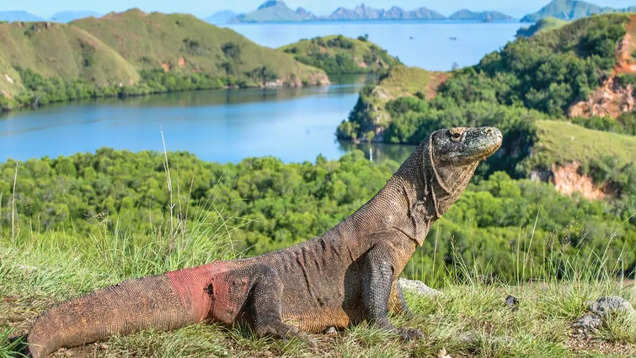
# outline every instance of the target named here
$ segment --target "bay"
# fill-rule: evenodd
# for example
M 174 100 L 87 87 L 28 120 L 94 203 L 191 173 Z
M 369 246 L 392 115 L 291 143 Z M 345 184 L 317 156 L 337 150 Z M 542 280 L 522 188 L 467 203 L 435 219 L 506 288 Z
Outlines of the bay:
M 257 24 L 233 24 L 227 26 L 261 45 L 275 48 L 304 39 L 309 39 L 314 37 L 339 34 L 355 38 L 362 35 L 369 34 L 369 40 L 377 44 L 391 55 L 396 56 L 407 66 L 415 66 L 434 71 L 448 71 L 456 67 L 463 67 L 476 64 L 485 55 L 502 47 L 509 41 L 514 40 L 516 31 L 527 24 L 515 22 L 498 22 L 492 23 L 461 21 L 357 21 L 355 22 L 329 22 Z
M 165 135 L 168 151 L 190 151 L 206 161 L 237 162 L 248 157 L 273 156 L 287 162 L 314 161 L 319 154 L 334 160 L 349 151 L 360 148 L 373 161 L 391 160 L 402 161 L 414 148 L 410 146 L 341 143 L 336 140 L 335 133 L 338 124 L 347 117 L 357 100 L 359 91 L 365 83 L 365 77 L 333 78 L 334 85 L 299 89 L 236 89 L 164 94 L 124 99 L 107 99 L 51 105 L 32 111 L 21 111 L 0 115 L 0 162 L 9 159 L 25 160 L 47 156 L 53 157 L 81 152 L 92 152 L 101 147 L 138 151 L 145 150 L 162 150 L 161 133 Z M 262 45 L 276 47 L 306 38 L 331 34 L 342 34 L 353 37 L 369 33 L 369 40 L 377 43 L 408 65 L 434 70 L 448 70 L 454 67 L 475 64 L 484 55 L 505 45 L 522 24 L 514 23 L 429 22 L 410 21 L 406 22 L 368 22 L 252 25 L 240 24 L 230 27 Z

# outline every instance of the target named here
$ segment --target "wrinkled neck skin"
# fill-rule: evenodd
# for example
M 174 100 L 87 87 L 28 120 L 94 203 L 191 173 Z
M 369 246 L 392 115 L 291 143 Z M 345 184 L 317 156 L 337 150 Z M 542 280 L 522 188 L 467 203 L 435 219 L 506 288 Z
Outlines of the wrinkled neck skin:
M 413 154 L 408 158 L 377 195 L 342 223 L 333 229 L 341 234 L 345 231 L 351 236 L 361 241 L 367 240 L 375 234 L 394 231 L 400 232 L 421 246 L 433 223 L 443 215 L 465 189 L 474 173 L 479 161 L 461 165 L 450 163 L 440 163 L 435 160 L 435 152 L 429 150 L 431 143 L 422 143 Z

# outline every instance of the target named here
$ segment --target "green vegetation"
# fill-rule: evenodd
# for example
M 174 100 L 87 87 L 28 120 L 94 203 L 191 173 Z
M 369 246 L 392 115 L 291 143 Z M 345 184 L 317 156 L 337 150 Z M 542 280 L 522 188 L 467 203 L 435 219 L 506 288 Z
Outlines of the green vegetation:
M 499 156 L 492 157 L 480 170 L 483 175 L 502 170 L 516 178 L 528 176 L 532 170 L 550 168 L 552 163 L 547 163 L 543 154 L 534 159 L 526 160 L 530 153 L 537 154 L 534 145 L 546 147 L 555 144 L 551 152 L 560 151 L 562 164 L 565 160 L 581 162 L 584 170 L 599 168 L 589 164 L 592 158 L 599 159 L 600 152 L 581 153 L 569 147 L 555 146 L 569 141 L 551 141 L 536 135 L 542 125 L 536 121 L 551 118 L 564 119 L 571 105 L 584 99 L 608 77 L 616 62 L 616 46 L 625 34 L 625 27 L 630 17 L 626 15 L 603 15 L 580 20 L 554 30 L 540 33 L 528 39 L 522 38 L 508 44 L 501 50 L 485 56 L 478 65 L 453 72 L 450 76 L 444 76 L 432 92 L 434 98 L 418 88 L 431 87 L 428 79 L 399 73 L 405 71 L 398 66 L 374 87 L 364 88 L 358 103 L 351 113 L 349 119 L 341 124 L 338 130 L 339 137 L 345 139 L 381 141 L 391 143 L 420 143 L 432 130 L 453 126 L 491 125 L 499 127 L 504 132 L 504 144 Z M 590 128 L 634 135 L 634 114 L 625 114 L 617 119 L 605 118 L 573 118 L 571 122 Z M 619 148 L 608 152 L 620 151 L 625 154 L 622 163 L 633 163 L 636 159 L 632 139 L 616 135 L 600 136 Z M 590 145 L 596 144 L 596 134 L 587 134 L 582 137 Z M 589 133 L 582 128 L 571 126 L 573 131 Z M 566 133 L 555 130 L 553 135 L 566 137 Z M 624 86 L 632 77 L 622 76 Z M 405 90 L 394 91 L 386 89 L 399 87 Z M 602 176 L 596 175 L 592 169 L 589 173 L 598 178 Z
M 375 166 L 365 160 L 361 152 L 354 152 L 333 163 L 318 157 L 317 163 L 285 164 L 273 158 L 247 159 L 237 165 L 206 163 L 187 153 L 170 154 L 172 196 L 167 189 L 162 155 L 150 152 L 133 153 L 103 149 L 96 154 L 81 154 L 53 159 L 30 160 L 19 167 L 16 191 L 16 209 L 19 226 L 39 235 L 60 233 L 80 239 L 97 235 L 103 229 L 150 240 L 159 227 L 171 233 L 169 223 L 187 218 L 223 217 L 227 226 L 232 228 L 231 241 L 234 248 L 246 254 L 258 254 L 292 245 L 326 231 L 363 204 L 381 188 L 396 168 L 394 161 Z M 549 273 L 529 272 L 521 278 L 515 268 L 516 240 L 532 233 L 534 244 L 523 248 L 537 264 L 547 259 L 555 260 L 553 274 L 562 274 L 561 269 L 582 264 L 593 258 L 592 252 L 604 252 L 609 263 L 621 262 L 622 266 L 611 268 L 632 276 L 636 267 L 636 252 L 627 248 L 636 246 L 636 221 L 631 217 L 636 207 L 636 191 L 624 191 L 623 207 L 561 196 L 549 185 L 526 181 L 514 181 L 502 172 L 470 188 L 431 233 L 431 238 L 420 252 L 423 260 L 408 270 L 413 277 L 427 277 L 427 282 L 442 286 L 455 273 L 450 261 L 454 253 L 462 254 L 469 267 L 478 267 L 497 280 L 510 283 L 514 279 L 540 279 Z M 11 227 L 12 191 L 15 163 L 10 161 L 0 167 L 0 223 L 4 229 Z M 625 173 L 628 181 L 636 182 L 636 171 L 633 165 Z M 563 251 L 562 256 L 540 257 L 547 247 L 554 254 Z
M 387 72 L 389 68 L 399 63 L 397 59 L 391 56 L 384 50 L 380 48 L 376 45 L 368 41 L 368 36 L 361 36 L 357 39 L 348 38 L 341 35 L 336 36 L 317 37 L 309 40 L 304 40 L 288 45 L 281 47 L 280 49 L 291 55 L 299 62 L 322 69 L 329 74 L 349 74 L 372 73 L 382 73 Z
M 576 160 L 588 167 L 592 160 L 610 156 L 619 168 L 634 163 L 636 156 L 636 137 L 629 135 L 623 135 L 588 129 L 562 121 L 548 121 L 542 120 L 536 122 L 538 140 L 533 149 L 535 153 L 528 159 L 534 163 L 529 166 L 534 168 L 541 166 L 548 168 L 552 163 L 563 164 Z
M 319 157 L 315 163 L 285 164 L 272 158 L 247 159 L 237 165 L 202 162 L 188 153 L 167 153 L 170 174 L 166 173 L 164 154 L 149 152 L 134 153 L 104 149 L 95 154 L 81 154 L 53 159 L 30 160 L 19 165 L 15 193 L 11 190 L 17 164 L 11 160 L 0 167 L 0 285 L 3 289 L 0 304 L 0 355 L 8 355 L 12 348 L 6 336 L 26 333 L 33 318 L 53 303 L 132 277 L 144 276 L 212 261 L 256 254 L 292 244 L 324 231 L 364 203 L 382 185 L 395 169 L 395 164 L 374 165 L 358 151 L 332 162 Z M 593 352 L 630 356 L 636 352 L 635 323 L 628 318 L 609 321 L 587 341 L 570 337 L 569 325 L 584 313 L 585 302 L 607 294 L 620 295 L 634 302 L 635 295 L 620 280 L 620 273 L 633 277 L 636 266 L 636 232 L 628 211 L 617 214 L 608 204 L 558 195 L 550 185 L 524 180 L 516 181 L 498 172 L 486 180 L 477 180 L 434 228 L 406 270 L 405 275 L 444 289 L 442 297 L 406 297 L 416 316 L 412 319 L 393 317 L 394 323 L 420 328 L 426 335 L 421 342 L 401 343 L 397 337 L 362 324 L 335 335 L 314 335 L 316 347 L 299 340 L 284 341 L 256 338 L 248 328 L 195 325 L 172 332 L 147 331 L 70 351 L 103 356 L 251 356 L 263 354 L 294 356 L 339 356 L 356 351 L 362 356 L 434 356 L 444 349 L 451 355 L 484 357 L 518 355 L 568 357 Z M 521 303 L 518 311 L 511 311 L 503 302 L 508 293 L 517 296 Z M 10 225 L 14 197 L 16 222 Z M 170 175 L 172 192 L 166 181 Z
M 555 18 L 556 17 L 547 17 L 539 20 L 534 24 L 528 27 L 525 27 L 518 30 L 516 36 L 519 37 L 531 37 L 536 34 L 555 29 L 557 29 L 567 24 L 567 21 Z
M 298 86 L 325 83 L 329 81 L 323 71 L 305 65 L 279 51 L 259 46 L 231 30 L 218 28 L 189 15 L 149 13 L 134 9 L 123 13 L 112 13 L 100 18 L 87 18 L 67 24 L 47 23 L 22 23 L 0 24 L 0 108 L 10 109 L 72 99 L 134 95 L 173 91 L 217 88 L 231 86 L 249 87 L 275 85 Z

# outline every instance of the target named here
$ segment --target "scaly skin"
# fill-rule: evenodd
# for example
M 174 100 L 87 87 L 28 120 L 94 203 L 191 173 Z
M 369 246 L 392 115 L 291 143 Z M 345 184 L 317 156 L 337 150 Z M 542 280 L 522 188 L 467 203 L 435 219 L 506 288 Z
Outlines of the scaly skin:
M 49 310 L 37 319 L 28 337 L 29 350 L 33 357 L 43 357 L 63 346 L 83 345 L 115 334 L 122 335 L 148 328 L 167 330 L 206 320 L 220 321 L 229 324 L 243 320 L 252 325 L 258 335 L 281 337 L 308 332 L 320 332 L 329 327 L 345 327 L 365 320 L 409 339 L 421 336 L 418 330 L 393 327 L 387 317 L 389 311 L 409 313 L 397 283 L 397 279 L 417 247 L 422 244 L 433 222 L 443 214 L 465 189 L 479 162 L 495 152 L 501 144 L 501 133 L 496 128 L 455 128 L 434 132 L 405 162 L 376 196 L 349 217 L 321 236 L 289 248 L 257 257 L 226 262 L 215 262 L 203 266 L 125 282 L 61 304 Z

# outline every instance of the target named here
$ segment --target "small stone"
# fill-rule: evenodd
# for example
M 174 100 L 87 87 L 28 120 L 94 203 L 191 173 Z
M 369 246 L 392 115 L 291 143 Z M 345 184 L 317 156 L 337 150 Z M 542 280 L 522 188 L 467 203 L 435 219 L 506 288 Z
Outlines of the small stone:
M 445 348 L 443 348 L 438 352 L 437 357 L 440 358 L 452 358 L 447 352 Z
M 596 330 L 602 325 L 604 320 L 608 318 L 609 315 L 615 312 L 624 312 L 628 314 L 634 314 L 634 309 L 628 301 L 620 297 L 614 296 L 607 297 L 602 297 L 594 301 L 588 302 L 588 308 L 589 312 L 572 324 L 575 335 L 587 336 Z
M 601 326 L 602 322 L 601 318 L 597 315 L 592 313 L 587 313 L 582 317 L 574 323 L 574 327 L 582 331 L 587 331 L 587 332 L 595 330 Z
M 514 311 L 518 309 L 519 301 L 517 298 L 511 295 L 508 295 L 505 302 L 508 307 Z
M 436 290 L 429 287 L 421 281 L 404 279 L 405 278 L 400 278 L 398 282 L 400 288 L 404 291 L 409 291 L 409 292 L 424 296 L 434 296 L 441 295 L 443 292 Z
M 607 297 L 602 297 L 592 302 L 588 302 L 588 307 L 589 311 L 596 314 L 601 317 L 604 317 L 616 311 L 622 311 L 630 313 L 634 312 L 634 308 L 631 306 L 630 302 L 626 300 L 621 297 L 613 296 Z
M 330 335 L 337 335 L 338 333 L 335 327 L 329 327 L 325 332 L 325 334 Z

